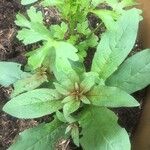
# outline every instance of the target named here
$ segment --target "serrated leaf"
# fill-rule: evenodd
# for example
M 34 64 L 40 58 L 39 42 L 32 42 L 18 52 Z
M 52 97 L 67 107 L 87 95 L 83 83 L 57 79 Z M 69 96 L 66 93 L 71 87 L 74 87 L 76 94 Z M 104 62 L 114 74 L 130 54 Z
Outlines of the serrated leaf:
M 115 87 L 101 86 L 96 86 L 86 95 L 89 100 L 90 100 L 91 104 L 98 106 L 113 107 L 132 107 L 139 106 L 139 103 L 130 95 L 124 91 L 122 91 L 122 90 Z
M 31 118 L 36 118 L 41 117 L 45 115 L 50 114 L 56 111 L 57 111 L 63 107 L 63 105 L 61 102 L 61 97 L 55 90 L 47 89 L 36 89 L 22 94 L 18 96 L 13 98 L 8 102 L 6 104 L 3 108 L 4 111 L 9 114 L 16 117 L 21 118 L 26 118 L 24 119 Z
M 19 13 L 16 15 L 15 25 L 16 23 L 17 26 L 30 28 L 30 23 L 28 19 L 23 15 Z
M 77 110 L 80 106 L 80 101 L 74 99 L 66 103 L 63 107 L 63 112 L 66 119 L 67 119 L 68 116 Z
M 132 56 L 125 61 L 114 74 L 110 77 L 106 83 L 108 85 L 119 87 L 119 88 L 124 90 L 129 93 L 132 93 L 136 91 L 140 90 L 144 88 L 150 84 L 150 49 L 146 49 Z
M 85 35 L 88 35 L 90 32 L 88 21 L 84 21 L 86 22 L 78 23 L 77 26 L 77 30 L 80 34 L 81 33 Z
M 24 5 L 28 5 L 38 1 L 39 0 L 21 0 L 21 4 Z
M 51 35 L 52 37 L 57 39 L 58 40 L 64 40 L 65 34 L 67 32 L 68 28 L 67 23 L 66 25 L 63 21 L 61 24 L 62 25 L 51 25 L 50 28 Z
M 46 123 L 41 124 L 36 127 L 28 129 L 19 134 L 19 136 L 16 140 L 16 144 L 15 142 L 8 150 L 32 150 L 30 149 L 39 150 L 49 150 L 47 149 L 53 150 L 57 147 L 59 142 L 62 140 L 66 140 L 68 137 L 69 136 L 65 135 L 65 131 L 66 125 L 62 123 L 55 119 L 55 120 L 50 123 L 44 124 Z
M 30 76 L 26 78 L 19 80 L 15 83 L 13 85 L 14 89 L 11 95 L 11 97 L 14 97 L 20 94 L 21 93 L 25 92 L 30 91 L 40 86 L 42 83 L 47 82 L 47 76 L 44 74 L 40 74 L 40 72 L 37 72 L 37 73 Z
M 130 150 L 131 148 L 130 144 L 129 137 L 126 131 L 118 125 L 116 115 L 111 111 L 106 108 L 100 107 L 87 107 L 85 111 L 83 111 L 80 117 L 80 121 L 79 122 L 82 128 L 82 130 L 81 134 L 83 135 L 81 139 L 80 138 L 80 143 L 83 149 L 90 150 L 120 150 L 120 148 L 123 150 Z
M 41 11 L 37 11 L 36 8 L 32 7 L 29 7 L 31 8 L 27 10 L 27 13 L 30 19 L 29 21 L 27 18 L 20 14 L 17 15 L 17 20 L 15 22 L 18 26 L 25 27 L 27 28 L 24 28 L 19 31 L 18 32 L 17 38 L 22 41 L 25 45 L 34 43 L 42 40 L 47 41 L 49 41 L 51 39 L 50 35 L 51 37 L 49 30 L 44 26 L 43 21 L 44 17 L 43 19 L 42 13 Z
M 30 19 L 30 21 L 36 23 L 36 22 L 41 23 L 43 23 L 44 17 L 42 16 L 42 12 L 41 11 L 37 11 L 35 7 L 31 6 L 30 9 L 27 10 L 27 13 Z
M 30 76 L 30 74 L 26 73 L 21 70 L 21 64 L 16 63 L 12 62 L 0 62 L 0 73 L 1 71 L 0 80 L 0 84 L 5 87 L 7 87 L 12 84 L 19 80 L 24 78 Z
M 45 41 L 51 40 L 49 39 L 51 38 L 50 35 L 49 30 L 45 29 L 47 28 L 42 25 L 43 24 L 37 23 L 30 23 L 31 27 L 30 29 L 23 28 L 22 30 L 18 31 L 18 33 L 17 38 L 22 41 L 25 45 L 31 44 L 42 40 Z
M 94 57 L 91 71 L 99 73 L 100 77 L 101 78 L 105 80 L 115 71 L 116 71 L 118 67 L 124 60 L 132 49 L 135 43 L 136 38 L 137 34 L 138 27 L 139 21 L 139 14 L 138 10 L 134 9 L 133 9 L 126 11 L 118 20 L 116 25 L 118 25 L 115 30 L 110 30 L 103 34 L 100 42 L 97 48 L 97 50 Z

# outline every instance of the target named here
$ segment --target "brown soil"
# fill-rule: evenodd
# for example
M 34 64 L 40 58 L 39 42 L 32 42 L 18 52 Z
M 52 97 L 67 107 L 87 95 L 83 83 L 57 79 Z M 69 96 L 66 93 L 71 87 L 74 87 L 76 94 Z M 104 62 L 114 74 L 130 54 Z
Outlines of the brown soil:
M 24 53 L 29 47 L 22 46 L 15 37 L 16 33 L 16 27 L 14 24 L 15 16 L 16 12 L 24 10 L 23 9 L 23 7 L 15 0 L 0 0 L 0 60 L 12 61 L 19 62 L 23 64 L 26 62 L 24 55 Z M 0 150 L 6 150 L 10 145 L 15 137 L 19 132 L 36 125 L 40 122 L 44 121 L 49 120 L 49 117 L 43 118 L 36 120 L 22 120 L 14 118 L 4 113 L 4 112 L 0 111 Z M 141 108 L 123 108 L 114 110 L 118 115 L 119 117 L 119 122 L 122 126 L 126 128 L 129 133 L 133 132 L 136 126 L 141 112 Z M 11 88 L 4 89 L 3 87 L 0 87 L 0 110 L 6 102 L 7 102 Z M 135 94 L 135 97 L 142 103 L 145 93 L 142 91 Z M 58 21 L 54 18 L 46 18 L 47 23 L 48 21 L 52 22 Z M 89 65 L 90 63 L 88 58 L 85 63 Z M 54 19 L 54 21 L 53 20 L 51 21 L 50 19 Z M 92 54 L 94 53 L 90 54 L 90 58 Z

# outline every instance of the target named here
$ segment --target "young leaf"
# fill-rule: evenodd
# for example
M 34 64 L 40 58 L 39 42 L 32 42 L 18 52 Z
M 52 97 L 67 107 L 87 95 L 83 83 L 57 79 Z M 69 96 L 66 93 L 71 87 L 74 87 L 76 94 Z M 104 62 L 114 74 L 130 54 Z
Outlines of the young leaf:
M 52 37 L 57 39 L 58 40 L 64 40 L 65 34 L 67 32 L 68 28 L 67 23 L 66 25 L 63 21 L 61 24 L 62 25 L 51 25 L 50 28 L 51 35 Z
M 108 32 L 104 33 L 98 46 L 93 60 L 92 67 L 91 71 L 99 73 L 100 78 L 104 79 L 105 80 L 106 79 L 114 72 L 127 56 L 133 47 L 136 39 L 139 21 L 139 14 L 138 10 L 134 9 L 132 9 L 123 13 L 123 14 L 118 20 L 116 23 L 116 29 L 107 31 Z
M 40 74 L 40 72 L 37 72 L 37 73 L 30 76 L 26 78 L 19 80 L 15 83 L 14 82 L 14 86 L 13 84 L 14 88 L 13 92 L 11 96 L 12 97 L 19 95 L 21 93 L 25 92 L 30 91 L 38 87 L 43 83 L 47 81 L 47 76 L 44 74 Z
M 84 78 L 80 85 L 81 87 L 82 90 L 83 88 L 84 93 L 88 92 L 96 83 L 99 79 L 98 74 L 94 72 L 89 72 L 84 74 Z
M 61 97 L 55 90 L 49 89 L 36 89 L 22 94 L 18 96 L 13 98 L 8 102 L 6 104 L 3 108 L 4 111 L 13 116 L 20 118 L 24 118 L 26 119 L 31 118 L 35 118 L 42 117 L 42 116 L 50 114 L 57 111 L 63 107 L 63 105 L 61 102 Z
M 66 123 L 67 122 L 62 112 L 58 111 L 56 113 L 57 118 L 62 122 Z
M 112 87 L 102 86 L 98 85 L 100 86 L 96 86 L 87 94 L 87 98 L 90 100 L 91 104 L 98 106 L 113 107 L 130 107 L 139 106 L 139 103 L 131 96 L 125 92 L 120 89 L 116 88 L 117 87 Z
M 62 123 L 55 119 L 50 123 L 44 124 L 44 123 L 39 125 L 36 127 L 31 128 L 24 131 L 25 132 L 20 133 L 18 138 L 16 139 L 16 143 L 12 144 L 8 150 L 25 150 L 29 149 L 36 150 L 52 150 L 56 149 L 58 145 L 61 140 L 65 140 L 68 138 L 66 134 L 65 136 L 65 131 L 66 125 Z
M 79 147 L 79 130 L 78 126 L 74 126 L 71 130 L 71 138 L 72 138 L 75 145 Z
M 120 150 L 121 147 L 121 150 L 130 150 L 131 148 L 130 144 L 129 137 L 126 131 L 118 125 L 116 115 L 111 111 L 106 108 L 100 107 L 87 107 L 85 111 L 81 112 L 80 120 L 79 122 L 82 128 L 82 132 L 80 133 L 84 136 L 80 139 L 80 143 L 83 149 L 88 150 Z
M 19 80 L 24 78 L 30 76 L 30 74 L 26 73 L 21 70 L 21 64 L 16 63 L 12 62 L 0 62 L 0 73 L 1 71 L 0 80 L 0 84 L 5 87 L 7 87 L 12 84 Z
M 150 84 L 150 49 L 146 49 L 132 56 L 125 61 L 114 74 L 110 77 L 106 83 L 108 85 L 119 87 L 119 88 L 124 90 L 129 93 L 132 93 L 136 91 L 140 90 L 144 88 Z
M 76 100 L 74 100 L 74 99 L 66 103 L 63 107 L 63 112 L 66 119 L 71 113 L 72 113 L 76 111 L 80 106 L 80 101 Z

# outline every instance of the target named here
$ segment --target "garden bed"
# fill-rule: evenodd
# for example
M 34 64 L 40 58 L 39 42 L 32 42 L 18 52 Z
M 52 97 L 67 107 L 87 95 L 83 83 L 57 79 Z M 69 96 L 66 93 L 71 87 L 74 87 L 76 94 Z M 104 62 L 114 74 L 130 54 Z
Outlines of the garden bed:
M 20 44 L 20 42 L 15 38 L 16 32 L 16 27 L 14 23 L 16 12 L 20 12 L 19 11 L 23 12 L 24 8 L 18 3 L 14 0 L 1 0 L 0 5 L 0 60 L 11 61 L 18 62 L 22 64 L 25 64 L 26 60 L 24 56 L 24 53 L 30 48 Z M 51 118 L 47 117 L 31 120 L 22 120 L 11 117 L 3 112 L 1 110 L 0 115 L 0 149 L 2 150 L 6 150 L 11 144 L 16 135 L 18 135 L 19 132 L 31 127 L 35 126 L 44 120 L 45 121 L 49 120 Z M 141 113 L 143 101 L 145 96 L 145 90 L 140 91 L 134 94 L 134 95 L 139 101 L 141 105 L 141 107 L 137 108 L 124 108 L 114 109 L 115 113 L 118 114 L 119 118 L 119 122 L 121 126 L 125 127 L 129 134 L 130 132 L 131 137 L 134 132 L 135 128 L 136 127 Z M 11 91 L 11 88 L 6 88 L 0 87 L 0 109 L 7 102 L 9 95 Z M 141 49 L 140 42 L 135 45 L 135 47 L 132 52 L 135 53 Z M 53 17 L 51 21 L 49 23 L 60 21 L 55 17 L 55 12 L 52 12 L 54 16 Z M 96 23 L 95 19 L 91 19 L 93 25 L 94 24 Z M 86 64 L 89 64 L 89 59 L 86 59 Z M 90 53 L 88 57 L 92 57 Z

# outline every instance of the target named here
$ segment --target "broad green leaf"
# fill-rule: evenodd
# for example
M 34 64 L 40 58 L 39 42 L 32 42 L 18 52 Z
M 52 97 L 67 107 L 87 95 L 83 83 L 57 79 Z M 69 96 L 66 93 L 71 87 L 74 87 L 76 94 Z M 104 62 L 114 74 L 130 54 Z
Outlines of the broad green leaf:
M 43 72 L 37 72 L 37 73 L 30 76 L 26 78 L 19 80 L 15 83 L 13 85 L 14 89 L 12 94 L 11 97 L 13 97 L 19 95 L 21 93 L 25 92 L 30 91 L 38 87 L 43 83 L 48 81 L 47 78 L 47 76 L 43 73 L 44 74 L 40 74 Z
M 69 43 L 65 42 L 56 42 L 54 46 L 55 50 L 55 59 L 54 66 L 53 70 L 56 77 L 59 82 L 63 81 L 69 77 L 69 78 L 71 77 L 72 79 L 77 77 L 76 73 L 75 72 L 72 68 L 71 64 L 69 60 L 74 61 L 78 61 L 79 59 L 77 53 L 76 55 L 77 50 L 74 46 Z
M 119 87 L 119 88 L 124 90 L 129 93 L 132 93 L 136 91 L 140 90 L 144 88 L 150 84 L 150 49 L 146 49 L 132 56 L 125 61 L 114 74 L 110 77 L 106 83 L 108 85 Z
M 0 73 L 1 71 L 0 80 L 0 84 L 5 87 L 7 87 L 12 84 L 19 80 L 24 78 L 30 76 L 30 74 L 26 73 L 21 70 L 21 64 L 16 63 L 12 62 L 0 62 Z
M 99 82 L 99 78 L 97 73 L 93 72 L 87 72 L 89 73 L 84 73 L 83 78 L 84 76 L 84 78 L 80 85 L 81 89 L 83 89 L 84 94 L 85 93 L 89 91 L 97 82 L 98 80 Z
M 44 124 L 46 123 L 41 124 L 36 127 L 31 128 L 24 131 L 25 132 L 20 133 L 15 142 L 8 150 L 49 150 L 55 150 L 58 145 L 59 141 L 60 143 L 62 139 L 63 140 L 65 141 L 68 138 L 66 134 L 65 136 L 65 131 L 66 125 L 62 123 L 55 119 L 55 120 L 50 123 Z
M 116 23 L 116 29 L 107 31 L 107 32 L 103 34 L 100 42 L 97 48 L 97 50 L 94 57 L 91 71 L 99 73 L 100 78 L 104 79 L 105 80 L 115 71 L 116 71 L 119 66 L 124 60 L 132 49 L 135 43 L 136 38 L 137 34 L 139 21 L 140 17 L 139 15 L 139 11 L 135 9 L 131 9 L 123 13 L 123 14 L 118 20 Z
M 98 16 L 103 22 L 108 30 L 112 30 L 116 27 L 116 23 L 115 20 L 118 19 L 119 15 L 118 13 L 117 15 L 117 12 L 109 10 L 101 9 L 102 10 L 97 10 L 91 11 Z
M 131 148 L 130 144 L 129 137 L 126 131 L 118 125 L 116 115 L 111 111 L 106 108 L 100 107 L 87 107 L 85 111 L 81 112 L 80 120 L 79 122 L 82 128 L 82 130 L 81 134 L 83 135 L 80 140 L 80 143 L 83 149 L 88 150 L 130 150 Z
M 124 91 L 122 91 L 122 90 L 115 87 L 101 86 L 96 86 L 87 94 L 87 98 L 90 100 L 91 104 L 98 106 L 113 107 L 132 107 L 139 106 L 139 103 L 131 96 Z
M 21 0 L 21 4 L 24 5 L 32 4 L 33 3 L 39 1 L 37 0 Z
M 72 100 L 66 103 L 63 107 L 63 112 L 66 119 L 71 113 L 72 113 L 76 111 L 80 106 L 80 101 L 76 100 L 77 99 L 72 99 Z
M 41 67 L 45 59 L 48 55 L 49 53 L 50 55 L 51 51 L 52 47 L 51 47 L 50 43 L 44 43 L 43 46 L 42 46 L 39 48 L 33 51 L 29 54 L 28 60 L 28 64 L 33 70 Z M 28 57 L 28 54 L 27 55 Z
M 31 118 L 36 118 L 53 113 L 53 112 L 57 111 L 63 107 L 63 105 L 61 102 L 61 97 L 55 90 L 49 89 L 36 89 L 22 94 L 18 96 L 13 98 L 8 102 L 6 104 L 3 108 L 4 111 L 9 114 L 16 117 L 21 118 L 26 118 L 24 119 Z

